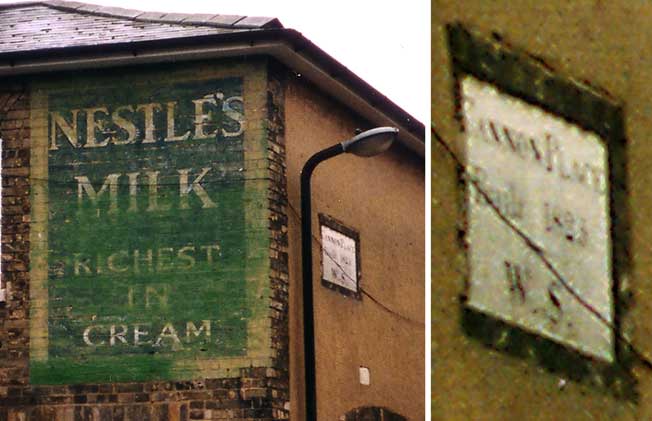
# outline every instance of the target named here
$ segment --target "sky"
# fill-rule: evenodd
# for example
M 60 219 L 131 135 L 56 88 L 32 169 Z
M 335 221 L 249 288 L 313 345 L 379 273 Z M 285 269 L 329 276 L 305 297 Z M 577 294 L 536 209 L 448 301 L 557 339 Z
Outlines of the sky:
M 228 14 L 275 17 L 287 28 L 295 29 L 405 110 L 425 124 L 429 119 L 430 101 L 429 76 L 430 62 L 429 58 L 430 14 L 428 0 L 404 0 L 400 2 L 371 0 L 329 0 L 325 1 L 297 0 L 240 0 L 236 1 L 176 0 L 80 0 L 90 3 L 149 11 Z M 0 0 L 0 4 L 19 2 L 16 0 Z

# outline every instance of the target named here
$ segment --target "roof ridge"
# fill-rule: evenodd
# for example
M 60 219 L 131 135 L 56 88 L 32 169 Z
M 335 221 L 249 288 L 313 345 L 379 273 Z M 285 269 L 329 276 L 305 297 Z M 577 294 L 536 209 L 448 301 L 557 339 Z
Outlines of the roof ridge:
M 151 12 L 134 9 L 129 9 L 120 7 L 106 6 L 67 0 L 37 0 L 30 1 L 1 4 L 0 9 L 4 9 L 40 5 L 54 9 L 82 14 L 118 18 L 142 22 L 161 23 L 184 26 L 205 27 L 210 27 L 228 29 L 238 28 L 242 29 L 283 28 L 283 26 L 277 18 L 263 17 L 255 17 L 239 15 L 207 14 L 196 14 L 165 12 Z
M 38 5 L 42 5 L 44 1 L 35 0 L 37 1 L 21 1 L 6 3 L 0 4 L 0 10 L 3 9 L 7 9 L 19 7 Z

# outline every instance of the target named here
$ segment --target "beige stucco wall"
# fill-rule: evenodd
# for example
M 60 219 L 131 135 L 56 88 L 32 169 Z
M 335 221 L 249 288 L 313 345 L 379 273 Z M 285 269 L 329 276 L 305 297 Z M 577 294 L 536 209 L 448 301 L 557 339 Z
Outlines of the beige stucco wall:
M 328 214 L 360 232 L 362 287 L 386 306 L 412 321 L 408 321 L 389 313 L 366 296 L 360 301 L 323 287 L 320 282 L 320 247 L 313 242 L 318 398 L 318 420 L 336 420 L 352 409 L 364 406 L 385 407 L 412 420 L 424 419 L 424 241 L 424 160 L 401 146 L 395 146 L 385 154 L 369 159 L 343 155 L 320 164 L 312 177 L 313 231 L 319 238 L 318 213 Z M 371 128 L 348 110 L 294 78 L 288 82 L 285 105 L 288 193 L 290 206 L 299 212 L 299 173 L 306 160 L 315 152 L 352 136 L 356 128 Z M 298 215 L 289 208 L 290 330 L 291 419 L 303 419 L 301 287 L 300 226 Z M 359 366 L 369 367 L 371 375 L 371 386 L 363 386 L 359 383 L 358 372 Z
M 628 173 L 631 238 L 631 271 L 628 276 L 633 294 L 633 304 L 625 316 L 624 324 L 635 347 L 648 359 L 652 354 L 652 288 L 649 281 L 652 270 L 652 226 L 649 221 L 652 205 L 651 173 L 652 153 L 649 137 L 652 132 L 652 67 L 650 61 L 652 4 L 638 1 L 457 1 L 435 0 L 432 6 L 432 121 L 443 138 L 460 154 L 462 139 L 454 114 L 453 80 L 445 28 L 446 23 L 457 22 L 488 37 L 494 32 L 501 35 L 505 43 L 543 59 L 556 73 L 603 89 L 624 108 Z M 594 383 L 569 381 L 558 374 L 548 372 L 530 361 L 515 358 L 483 346 L 476 340 L 466 337 L 460 329 L 458 296 L 463 292 L 463 275 L 466 263 L 464 252 L 455 241 L 457 224 L 461 221 L 462 210 L 457 199 L 459 186 L 453 162 L 433 138 L 432 157 L 432 407 L 433 419 L 650 419 L 652 415 L 652 370 L 634 362 L 631 374 L 638 382 L 639 403 L 617 398 Z

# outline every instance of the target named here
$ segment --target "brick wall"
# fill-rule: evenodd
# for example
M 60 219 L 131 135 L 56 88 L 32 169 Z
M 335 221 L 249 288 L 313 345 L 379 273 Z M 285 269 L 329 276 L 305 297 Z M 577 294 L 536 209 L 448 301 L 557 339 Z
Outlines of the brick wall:
M 28 312 L 29 225 L 30 212 L 29 193 L 29 148 L 30 140 L 29 117 L 29 97 L 26 86 L 16 84 L 4 89 L 0 96 L 0 136 L 3 140 L 2 207 L 2 283 L 6 290 L 6 302 L 0 304 L 0 403 L 12 405 L 24 405 L 29 399 L 25 397 L 28 390 L 28 365 L 29 331 Z M 7 411 L 0 409 L 0 419 L 8 419 Z
M 269 67 L 267 94 L 267 130 L 269 173 L 271 178 L 269 193 L 270 225 L 271 240 L 270 245 L 271 269 L 270 277 L 272 294 L 271 314 L 272 320 L 272 346 L 276 353 L 273 366 L 277 368 L 273 373 L 277 376 L 270 382 L 272 403 L 275 419 L 287 419 L 289 415 L 289 359 L 288 355 L 289 339 L 289 316 L 288 312 L 289 290 L 288 255 L 287 187 L 285 157 L 285 136 L 284 94 L 285 86 L 284 69 L 273 62 Z

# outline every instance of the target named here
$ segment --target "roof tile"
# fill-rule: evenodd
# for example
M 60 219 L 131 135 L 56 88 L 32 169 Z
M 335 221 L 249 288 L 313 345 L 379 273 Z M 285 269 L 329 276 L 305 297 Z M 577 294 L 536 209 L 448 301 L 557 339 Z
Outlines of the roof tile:
M 64 7 L 70 9 L 77 9 L 86 5 L 88 4 L 80 2 L 75 1 L 53 0 L 49 0 L 51 1 L 47 2 L 53 6 Z
M 138 16 L 136 20 L 151 20 L 155 21 L 158 20 L 166 14 L 162 12 L 144 12 L 139 15 Z
M 264 17 L 249 17 L 249 16 L 237 22 L 235 26 L 242 27 L 261 27 L 270 22 L 274 20 L 274 18 Z
M 104 7 L 99 10 L 100 13 L 116 16 L 131 18 L 137 17 L 137 16 L 142 14 L 143 12 L 138 10 L 121 8 L 117 7 Z
M 170 23 L 180 23 L 185 19 L 189 17 L 191 15 L 180 13 L 168 13 L 159 19 L 163 22 Z
M 205 24 L 210 21 L 213 17 L 218 16 L 215 14 L 191 14 L 186 17 L 183 21 L 183 23 L 188 24 Z
M 235 15 L 216 15 L 209 21 L 212 23 L 226 25 L 232 25 L 243 18 L 243 16 Z
M 103 7 L 98 5 L 88 4 L 84 4 L 80 6 L 75 8 L 76 11 L 85 12 L 96 12 L 102 9 Z

